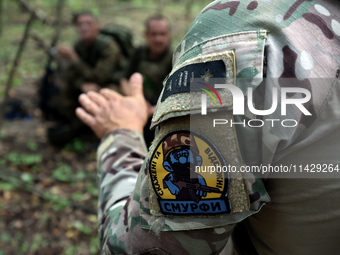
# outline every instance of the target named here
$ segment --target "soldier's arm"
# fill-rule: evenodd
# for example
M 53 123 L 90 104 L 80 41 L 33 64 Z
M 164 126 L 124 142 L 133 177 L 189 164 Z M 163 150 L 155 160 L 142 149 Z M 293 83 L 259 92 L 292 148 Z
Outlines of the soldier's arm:
M 165 254 L 210 254 L 221 251 L 226 243 L 230 235 L 234 225 L 230 225 L 219 228 L 210 228 L 188 231 L 169 231 L 157 233 L 157 224 L 154 226 L 156 231 L 151 231 L 141 228 L 146 225 L 145 218 L 141 215 L 140 211 L 144 209 L 150 218 L 150 212 L 140 204 L 148 199 L 148 195 L 141 191 L 147 177 L 145 174 L 146 164 L 143 160 L 147 153 L 142 136 L 137 132 L 119 129 L 108 134 L 107 138 L 103 140 L 99 150 L 98 156 L 99 163 L 100 189 L 98 209 L 99 232 L 101 243 L 102 254 L 141 254 L 149 252 L 157 252 L 161 251 Z
M 153 118 L 153 124 L 157 129 L 154 141 L 143 163 L 140 157 L 145 151 L 134 154 L 134 148 L 142 148 L 143 141 L 135 131 L 114 131 L 103 141 L 98 155 L 101 179 L 100 201 L 99 208 L 101 245 L 103 254 L 125 253 L 130 254 L 158 251 L 167 254 L 218 254 L 227 242 L 235 224 L 258 212 L 270 199 L 261 180 L 250 174 L 247 178 L 239 172 L 219 175 L 204 175 L 208 186 L 223 191 L 222 195 L 218 193 L 210 194 L 203 198 L 194 200 L 191 196 L 185 200 L 177 200 L 162 186 L 165 175 L 162 163 L 162 150 L 174 148 L 182 145 L 189 133 L 197 140 L 197 146 L 194 150 L 204 158 L 205 166 L 230 165 L 240 168 L 244 162 L 241 157 L 235 128 L 225 125 L 215 129 L 211 127 L 214 119 L 233 119 L 231 96 L 227 93 L 222 93 L 223 108 L 217 110 L 211 99 L 207 106 L 213 110 L 205 117 L 191 118 L 190 113 L 192 105 L 196 112 L 196 117 L 200 112 L 200 99 L 191 103 L 191 96 L 202 96 L 184 89 L 190 87 L 190 79 L 213 73 L 214 77 L 227 78 L 229 84 L 235 85 L 236 63 L 233 48 L 238 47 L 236 52 L 251 47 L 264 47 L 262 36 L 255 32 L 250 33 L 242 46 L 237 43 L 244 37 L 233 39 L 233 44 L 225 43 L 230 47 L 223 52 L 210 52 L 218 47 L 208 47 L 214 40 L 207 42 L 207 51 L 202 55 L 203 48 L 199 45 L 195 46 L 195 51 L 186 50 L 191 54 L 177 52 L 176 56 L 181 56 L 167 80 Z M 162 148 L 168 138 L 176 142 L 176 137 L 168 137 L 173 134 L 183 138 L 168 148 Z M 134 172 L 134 181 L 132 181 L 130 164 L 142 165 L 137 177 Z M 117 191 L 126 187 L 129 193 L 134 188 L 128 199 L 125 193 L 119 196 Z M 126 123 L 136 119 L 129 114 L 124 114 Z M 124 105 L 109 107 L 115 111 L 125 109 Z M 258 71 L 262 72 L 261 61 L 256 61 Z M 84 120 L 92 127 L 96 126 L 94 122 Z M 91 113 L 96 116 L 95 110 L 87 109 Z M 247 50 L 237 54 L 249 54 Z M 81 102 L 86 109 L 87 102 Z M 254 55 L 261 59 L 262 54 Z M 244 69 L 248 70 L 246 60 Z M 216 45 L 220 45 L 217 36 Z M 119 179 L 120 174 L 125 178 Z M 138 91 L 142 94 L 142 88 Z
M 152 232 L 149 225 L 155 219 L 150 212 L 148 189 L 148 160 L 144 160 L 147 152 L 140 130 L 143 125 L 143 112 L 142 91 L 140 88 L 138 97 L 131 97 L 131 101 L 111 91 L 105 91 L 100 95 L 94 92 L 89 93 L 80 97 L 80 102 L 88 112 L 77 108 L 77 115 L 101 137 L 106 133 L 98 150 L 100 190 L 98 209 L 99 221 L 99 233 L 101 241 L 102 254 L 116 254 L 125 253 L 130 254 L 152 252 L 165 252 L 165 254 L 210 254 L 221 251 L 226 243 L 234 226 L 233 224 L 225 225 L 214 228 L 210 226 L 202 229 L 201 219 L 185 220 L 184 226 L 176 221 L 171 227 L 167 225 L 172 218 L 166 219 L 160 217 L 152 225 Z M 112 120 L 105 118 L 105 114 L 99 109 L 101 104 L 101 109 L 117 109 L 117 105 L 124 105 L 133 112 L 139 112 L 141 116 L 133 115 L 135 121 L 132 126 L 127 126 L 128 121 L 118 122 L 128 114 L 122 111 L 123 107 L 117 112 L 111 113 Z M 115 97 L 110 106 L 105 105 L 104 98 L 109 99 Z M 187 231 L 187 224 L 191 224 L 197 227 Z M 142 88 L 142 79 L 139 75 L 139 87 Z M 134 92 L 133 87 L 130 91 Z M 133 102 L 138 104 L 129 104 Z M 107 130 L 115 130 L 110 132 Z M 146 114 L 146 107 L 144 113 Z
M 108 81 L 112 75 L 112 73 L 117 65 L 121 57 L 119 46 L 112 40 L 107 47 L 102 51 L 99 59 L 94 67 L 89 66 L 87 63 L 78 58 L 77 62 L 75 62 L 75 66 L 78 71 L 82 74 L 84 80 L 86 80 L 98 83 L 100 85 Z

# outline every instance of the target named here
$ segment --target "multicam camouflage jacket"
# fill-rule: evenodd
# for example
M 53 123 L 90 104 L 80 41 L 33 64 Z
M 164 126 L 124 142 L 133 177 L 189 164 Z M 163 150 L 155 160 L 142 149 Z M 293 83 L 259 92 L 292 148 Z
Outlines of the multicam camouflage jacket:
M 340 198 L 340 184 L 338 180 L 339 160 L 340 92 L 340 5 L 338 1 L 298 0 L 224 1 L 214 1 L 203 9 L 174 53 L 174 63 L 173 70 L 165 81 L 162 93 L 159 98 L 152 125 L 155 130 L 155 140 L 147 151 L 141 134 L 128 130 L 116 130 L 106 135 L 98 149 L 99 189 L 99 232 L 103 254 L 220 254 L 236 224 L 243 221 L 253 253 L 264 254 L 337 254 L 340 234 L 340 209 L 337 202 Z M 331 179 L 326 176 L 304 175 L 306 167 L 310 170 L 321 162 L 333 174 Z M 274 168 L 288 170 L 282 175 L 270 175 L 267 170 L 260 174 L 240 169 L 268 169 Z M 215 78 L 221 79 L 229 88 L 213 85 Z M 241 114 L 237 111 L 243 108 L 243 95 L 246 103 L 250 97 L 252 101 Z M 240 90 L 242 103 L 233 99 Z M 273 105 L 278 109 L 263 114 L 263 110 L 271 109 Z

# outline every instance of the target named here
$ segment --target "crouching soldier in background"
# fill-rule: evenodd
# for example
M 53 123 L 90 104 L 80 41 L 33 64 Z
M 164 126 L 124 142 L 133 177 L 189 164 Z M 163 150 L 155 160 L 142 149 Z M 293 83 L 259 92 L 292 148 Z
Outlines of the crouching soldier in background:
M 98 91 L 103 87 L 118 83 L 121 77 L 115 78 L 114 73 L 117 68 L 118 70 L 123 57 L 121 50 L 117 42 L 108 36 L 100 34 L 100 24 L 90 12 L 83 12 L 76 15 L 73 20 L 75 26 L 80 39 L 75 43 L 74 47 L 64 46 L 58 46 L 55 53 L 58 63 L 58 67 L 52 80 L 49 81 L 56 91 L 54 93 L 46 93 L 47 88 L 42 87 L 41 100 L 41 107 L 46 119 L 59 122 L 57 126 L 48 129 L 48 137 L 51 143 L 57 145 L 62 145 L 70 141 L 76 136 L 88 130 L 75 116 L 74 111 L 79 105 L 78 100 L 79 95 L 83 92 Z

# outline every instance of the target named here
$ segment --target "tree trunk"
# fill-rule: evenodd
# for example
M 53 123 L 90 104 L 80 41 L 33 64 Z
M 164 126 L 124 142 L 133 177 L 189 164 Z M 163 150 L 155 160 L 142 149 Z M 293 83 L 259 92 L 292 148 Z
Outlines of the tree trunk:
M 55 47 L 60 36 L 62 24 L 62 12 L 65 1 L 66 0 L 59 0 L 57 4 L 56 11 L 56 31 L 53 38 L 52 39 L 51 44 L 51 48 Z M 50 67 L 51 63 L 53 59 L 53 56 L 49 55 L 50 56 L 48 60 L 47 67 Z
M 23 51 L 27 41 L 29 33 L 30 28 L 35 16 L 32 12 L 26 25 L 24 33 L 14 60 L 13 63 L 12 68 L 8 77 L 7 83 L 6 84 L 4 96 L 4 100 L 1 108 L 0 109 L 0 130 L 2 126 L 4 121 L 6 109 L 9 99 L 9 91 L 11 87 L 11 84 L 21 57 Z
M 3 25 L 3 0 L 0 0 L 0 36 L 2 35 Z

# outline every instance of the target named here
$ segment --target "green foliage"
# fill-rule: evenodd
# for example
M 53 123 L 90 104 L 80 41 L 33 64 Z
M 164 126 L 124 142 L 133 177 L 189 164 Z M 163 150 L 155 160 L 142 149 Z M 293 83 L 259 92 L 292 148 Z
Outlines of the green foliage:
M 28 149 L 32 151 L 36 151 L 38 146 L 37 145 L 35 142 L 29 141 L 26 146 L 27 146 Z
M 1 85 L 0 88 L 0 97 L 3 97 L 5 92 L 5 85 L 4 87 L 3 83 L 4 85 L 7 79 L 7 74 L 1 74 L 0 72 L 0 84 L 2 84 L 2 87 Z M 1 131 L 0 134 L 0 139 L 3 138 L 1 134 Z
M 11 86 L 12 85 L 14 87 L 18 86 L 22 84 L 22 79 L 18 77 L 14 77 L 12 80 Z
M 9 191 L 13 190 L 17 188 L 17 185 L 11 184 L 13 183 L 4 182 L 0 182 L 0 191 Z
M 80 11 L 82 7 L 82 1 L 80 0 L 68 0 L 68 5 L 72 10 L 76 11 Z
M 79 192 L 76 192 L 72 193 L 72 199 L 76 201 L 77 201 L 81 200 L 84 194 Z
M 12 163 L 16 165 L 31 165 L 35 164 L 43 162 L 42 161 L 42 156 L 39 154 L 20 154 L 16 152 L 12 152 L 10 153 L 5 155 L 5 158 Z
M 16 232 L 15 237 L 16 240 L 21 241 L 23 237 L 23 234 L 19 232 Z
M 68 207 L 70 207 L 70 203 L 71 204 L 69 200 L 67 199 L 61 199 L 57 196 L 56 196 L 53 201 L 54 202 L 56 203 L 53 208 L 54 208 L 55 211 L 62 211 L 66 209 Z
M 0 159 L 0 165 L 5 165 L 6 161 L 6 159 Z
M 40 219 L 42 222 L 46 222 L 50 219 L 51 215 L 49 213 L 45 212 Z
M 75 176 L 76 179 L 78 180 L 82 180 L 86 178 L 87 176 L 85 171 L 79 171 Z
M 99 248 L 100 248 L 99 245 L 99 238 L 97 237 L 92 237 L 90 240 L 90 253 L 93 254 L 98 254 Z
M 84 144 L 83 140 L 79 138 L 75 138 L 72 142 L 68 143 L 65 147 L 65 151 L 66 150 L 70 152 L 83 152 L 84 150 Z
M 50 192 L 47 192 L 43 194 L 43 198 L 50 201 L 55 203 L 54 207 L 53 207 L 55 211 L 59 211 L 63 210 L 68 207 L 70 206 L 70 201 L 68 199 L 60 198 L 58 195 L 49 193 Z
M 87 192 L 93 195 L 94 196 L 98 196 L 99 192 L 98 191 L 98 187 L 92 183 L 88 183 L 86 186 L 86 188 Z
M 80 171 L 76 174 L 74 174 L 72 169 L 70 165 L 66 164 L 62 164 L 56 169 L 52 172 L 52 176 L 56 179 L 63 182 L 74 182 L 78 180 L 83 180 L 87 177 L 87 173 L 84 171 Z
M 100 15 L 100 11 L 98 7 L 95 7 L 91 8 L 91 11 L 94 16 L 98 18 Z
M 11 176 L 8 178 L 8 182 L 13 185 L 15 185 L 17 188 L 20 184 L 20 181 L 17 177 L 13 176 Z
M 32 243 L 30 251 L 33 252 L 37 251 L 39 247 L 43 242 L 44 240 L 42 236 L 43 235 L 37 234 L 36 234 L 34 238 L 33 243 Z
M 42 155 L 38 154 L 34 154 L 30 155 L 26 154 L 21 154 L 21 164 L 26 165 L 30 165 L 40 163 L 42 162 Z
M 33 167 L 32 165 L 31 171 L 35 173 L 40 171 L 40 165 L 34 165 Z
M 20 249 L 20 250 L 22 253 L 26 253 L 28 251 L 29 247 L 29 242 L 27 241 L 25 241 L 22 245 Z
M 4 231 L 1 235 L 0 240 L 5 243 L 9 243 L 11 239 L 9 235 L 8 236 L 7 232 Z
M 79 254 L 80 248 L 80 246 L 78 245 L 71 245 L 66 249 L 65 254 L 66 255 L 72 255 Z
M 72 177 L 73 173 L 72 174 L 72 169 L 69 165 L 65 164 L 62 165 L 53 171 L 52 175 L 53 177 L 54 178 L 60 181 L 68 182 L 72 181 Z
M 135 6 L 137 7 L 141 7 L 145 6 L 145 0 L 135 0 L 134 3 Z
M 92 230 L 91 232 L 91 228 L 90 228 L 80 221 L 74 221 L 73 223 L 73 227 L 80 231 L 81 232 L 88 235 L 91 234 Z
M 9 160 L 12 163 L 18 165 L 22 162 L 21 161 L 20 158 L 19 153 L 15 152 L 11 152 L 13 153 L 10 153 L 6 155 L 5 154 L 5 159 L 6 157 L 8 161 Z
M 28 183 L 32 183 L 34 179 L 32 175 L 28 173 L 22 173 L 21 176 L 21 180 Z

